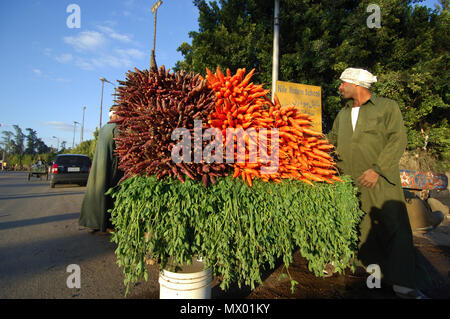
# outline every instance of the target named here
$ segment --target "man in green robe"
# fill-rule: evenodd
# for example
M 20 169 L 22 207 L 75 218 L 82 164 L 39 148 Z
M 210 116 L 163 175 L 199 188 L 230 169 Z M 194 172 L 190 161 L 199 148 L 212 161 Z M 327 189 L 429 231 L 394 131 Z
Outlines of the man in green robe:
M 124 174 L 118 169 L 119 159 L 114 155 L 115 145 L 114 137 L 117 133 L 117 127 L 115 123 L 108 123 L 101 128 L 98 137 L 92 165 L 89 176 L 85 195 L 82 203 L 81 212 L 79 220 L 79 225 L 87 227 L 93 231 L 99 231 L 103 232 L 111 230 L 112 226 L 110 219 L 110 214 L 106 211 L 113 208 L 113 200 L 110 196 L 105 194 L 110 188 L 116 186 L 118 182 Z M 110 120 L 116 119 L 115 111 L 117 107 L 113 106 L 110 112 Z
M 382 275 L 382 282 L 392 285 L 396 294 L 402 297 L 421 298 L 427 297 L 418 289 L 429 288 L 429 278 L 418 253 L 413 244 L 413 238 L 400 178 L 399 161 L 406 147 L 407 137 L 400 109 L 395 101 L 376 96 L 369 91 L 370 85 L 376 81 L 376 77 L 366 70 L 349 68 L 342 73 L 339 90 L 343 98 L 349 99 L 346 105 L 339 113 L 328 136 L 330 142 L 336 146 L 337 164 L 343 173 L 351 176 L 357 186 L 362 210 L 366 213 L 360 224 L 360 238 L 358 256 L 359 264 L 365 267 L 372 264 L 379 265 Z

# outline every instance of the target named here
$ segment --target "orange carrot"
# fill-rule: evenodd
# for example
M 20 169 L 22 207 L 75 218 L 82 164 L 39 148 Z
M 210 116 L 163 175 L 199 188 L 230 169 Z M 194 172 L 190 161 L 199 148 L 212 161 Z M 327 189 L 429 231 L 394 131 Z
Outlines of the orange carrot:
M 233 176 L 233 178 L 237 178 L 240 174 L 240 170 L 239 167 L 235 166 L 235 170 Z
M 237 86 L 240 87 L 245 87 L 248 83 L 253 75 L 255 71 L 255 69 L 252 69 L 245 77 L 242 82 Z
M 247 174 L 247 182 L 250 187 L 252 187 L 252 178 L 251 174 Z
M 317 149 L 313 149 L 312 152 L 316 154 L 325 158 L 332 159 L 332 157 L 327 153 L 323 151 Z
M 301 129 L 304 133 L 315 136 L 320 136 L 323 134 L 312 129 L 307 129 L 309 128 L 302 127 Z
M 314 174 L 307 172 L 302 172 L 302 175 L 309 179 L 310 180 L 317 181 L 321 182 L 324 179 Z
M 332 180 L 343 182 L 343 180 L 338 177 L 334 175 L 330 177 Z

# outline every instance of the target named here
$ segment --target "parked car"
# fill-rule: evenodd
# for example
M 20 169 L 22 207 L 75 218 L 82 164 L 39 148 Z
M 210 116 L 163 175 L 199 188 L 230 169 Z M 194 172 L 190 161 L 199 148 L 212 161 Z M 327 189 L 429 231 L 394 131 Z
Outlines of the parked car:
M 85 186 L 87 183 L 89 175 L 91 165 L 91 161 L 88 156 L 79 154 L 61 154 L 57 155 L 52 166 L 51 172 L 50 187 L 54 188 L 56 184 L 78 184 L 81 186 Z

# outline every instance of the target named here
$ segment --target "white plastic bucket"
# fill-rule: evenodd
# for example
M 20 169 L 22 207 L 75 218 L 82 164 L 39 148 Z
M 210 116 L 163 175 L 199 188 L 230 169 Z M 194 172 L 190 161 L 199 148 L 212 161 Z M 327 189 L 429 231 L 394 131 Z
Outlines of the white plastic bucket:
M 210 268 L 205 269 L 205 265 L 201 262 L 194 259 L 191 265 L 184 265 L 178 272 L 172 272 L 164 269 L 164 270 L 160 272 L 159 280 L 160 286 L 160 299 L 210 299 L 211 295 L 212 273 Z

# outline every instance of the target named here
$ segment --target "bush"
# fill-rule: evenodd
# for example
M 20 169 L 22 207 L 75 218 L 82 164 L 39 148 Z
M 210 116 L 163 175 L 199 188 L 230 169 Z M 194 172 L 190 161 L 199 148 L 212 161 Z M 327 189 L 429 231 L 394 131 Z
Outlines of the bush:
M 65 150 L 64 153 L 69 154 L 82 154 L 88 156 L 92 161 L 95 152 L 96 142 L 96 140 L 89 140 L 83 142 L 79 144 L 74 148 L 73 149 Z
M 54 160 L 56 153 L 50 152 L 51 153 L 46 153 L 33 155 L 29 154 L 24 154 L 21 156 L 18 154 L 12 154 L 7 156 L 6 161 L 8 163 L 8 167 L 11 169 L 22 170 L 28 170 L 31 166 L 33 164 L 37 161 L 39 156 L 40 156 L 42 160 L 44 160 L 47 164 Z

